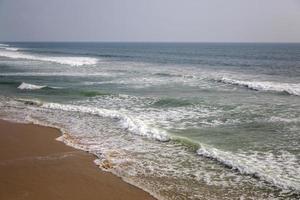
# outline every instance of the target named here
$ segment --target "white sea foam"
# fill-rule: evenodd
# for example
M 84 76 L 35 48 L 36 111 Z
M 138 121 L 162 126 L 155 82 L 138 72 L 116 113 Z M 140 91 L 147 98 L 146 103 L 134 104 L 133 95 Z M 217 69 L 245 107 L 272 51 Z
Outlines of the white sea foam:
M 4 44 L 0 44 L 0 48 L 3 47 L 8 47 L 10 45 Z
M 0 49 L 3 49 L 9 51 L 17 51 L 20 49 L 15 47 L 10 47 L 10 45 L 4 44 L 0 44 Z
M 168 135 L 165 131 L 154 128 L 149 126 L 139 119 L 122 112 L 114 110 L 103 109 L 99 108 L 82 106 L 72 105 L 66 105 L 54 103 L 46 103 L 42 105 L 42 107 L 51 109 L 55 109 L 74 112 L 89 113 L 89 114 L 118 119 L 124 128 L 135 134 L 145 136 L 147 137 L 156 139 L 160 141 L 166 141 L 170 140 L 169 136 Z
M 246 87 L 250 89 L 261 91 L 265 91 L 282 92 L 288 93 L 288 94 L 300 96 L 300 84 L 284 83 L 279 83 L 267 81 L 244 81 L 227 78 L 224 77 L 218 80 L 219 81 L 228 84 L 242 86 Z
M 288 118 L 278 117 L 272 116 L 269 120 L 270 122 L 279 123 L 277 122 L 281 123 L 279 122 L 290 123 L 299 123 L 300 121 L 300 117 L 292 118 Z
M 264 153 L 252 152 L 252 154 L 247 155 L 240 153 L 235 153 L 222 151 L 212 147 L 202 145 L 197 151 L 198 155 L 206 157 L 211 158 L 229 167 L 238 171 L 243 174 L 251 175 L 260 179 L 268 182 L 274 185 L 284 189 L 300 190 L 300 179 L 296 177 L 300 174 L 300 170 L 297 163 L 297 158 L 293 155 L 287 152 L 281 152 L 281 155 L 274 155 L 273 153 L 267 152 Z M 278 157 L 285 161 L 278 162 Z
M 14 51 L 18 51 L 20 49 L 18 48 L 10 47 L 6 47 L 5 50 Z
M 8 52 L 8 50 L 0 50 L 0 56 L 15 59 L 20 59 L 33 60 L 38 61 L 51 62 L 68 65 L 75 66 L 89 65 L 93 65 L 97 63 L 98 61 L 98 59 L 90 57 L 70 57 L 50 56 L 40 56 L 22 53 L 14 50 L 18 50 L 16 49 L 12 50 L 11 48 Z
M 119 111 L 100 109 L 93 107 L 69 105 L 52 103 L 45 103 L 41 106 L 27 107 L 28 111 L 26 114 L 33 117 L 28 121 L 33 122 L 37 119 L 40 119 L 35 123 L 51 126 L 55 125 L 66 133 L 71 133 L 69 138 L 67 134 L 59 139 L 67 144 L 96 154 L 99 158 L 98 165 L 104 160 L 108 160 L 112 164 L 113 168 L 109 170 L 125 179 L 128 178 L 131 183 L 142 188 L 150 188 L 150 191 L 161 191 L 154 186 L 162 188 L 163 184 L 169 181 L 157 182 L 150 181 L 157 180 L 163 176 L 164 180 L 170 180 L 174 181 L 179 180 L 183 181 L 187 179 L 186 187 L 178 186 L 179 193 L 186 191 L 190 194 L 199 193 L 197 189 L 198 182 L 191 187 L 191 183 L 194 184 L 194 178 L 200 181 L 200 184 L 204 180 L 206 184 L 222 186 L 224 191 L 237 189 L 244 186 L 243 180 L 248 183 L 249 179 L 239 175 L 238 174 L 219 165 L 210 166 L 209 161 L 201 157 L 198 158 L 186 151 L 179 145 L 175 145 L 172 143 L 161 143 L 157 142 L 153 143 L 149 140 L 143 140 L 139 137 L 134 137 L 129 140 L 124 140 L 112 131 L 110 125 L 103 129 L 107 125 L 103 118 L 96 116 L 102 116 L 112 118 L 122 122 L 119 116 Z M 282 165 L 278 165 L 278 158 L 272 154 L 267 152 L 264 155 L 236 153 L 226 152 L 206 146 L 202 146 L 197 153 L 206 157 L 212 158 L 245 174 L 251 174 L 263 180 L 277 184 L 286 188 L 294 188 L 300 186 L 297 184 L 299 169 L 298 171 L 294 155 L 285 152 L 281 155 Z M 295 178 L 285 180 L 283 176 L 288 174 Z M 74 112 L 88 113 L 93 115 L 79 115 Z M 17 109 L 19 117 L 22 111 Z M 144 179 L 145 181 L 139 179 L 139 174 Z M 116 128 L 117 132 L 121 131 L 118 126 Z M 169 190 L 177 190 L 170 186 Z M 188 165 L 181 165 L 183 161 Z M 128 96 L 122 95 L 125 99 Z M 276 199 L 274 198 L 265 198 L 268 199 Z
M 46 85 L 36 85 L 23 82 L 18 86 L 18 89 L 25 90 L 36 90 L 41 89 L 47 87 Z

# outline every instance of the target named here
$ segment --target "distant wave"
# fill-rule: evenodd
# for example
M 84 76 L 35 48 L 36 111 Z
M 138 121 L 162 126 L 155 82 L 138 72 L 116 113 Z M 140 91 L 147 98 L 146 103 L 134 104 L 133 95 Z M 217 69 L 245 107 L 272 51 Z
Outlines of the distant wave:
M 8 46 L 10 45 L 4 44 L 0 44 L 0 49 L 4 49 L 10 51 L 18 51 L 19 49 L 20 48 L 12 47 Z
M 244 81 L 227 78 L 224 78 L 224 77 L 216 81 L 221 82 L 227 84 L 236 85 L 246 87 L 253 90 L 262 91 L 282 92 L 285 93 L 292 95 L 300 96 L 300 84 L 280 83 L 265 81 Z
M 10 45 L 4 44 L 0 44 L 0 47 L 8 47 Z
M 5 47 L 4 49 L 0 49 L 0 57 L 6 57 L 15 59 L 19 59 L 34 60 L 39 61 L 52 62 L 56 63 L 69 65 L 73 66 L 92 65 L 96 64 L 98 61 L 98 59 L 90 57 L 73 57 L 49 56 L 38 56 L 34 55 L 26 54 L 19 52 L 17 48 Z
M 19 49 L 20 48 L 10 47 L 6 47 L 5 50 L 14 51 L 18 51 Z
M 52 87 L 45 85 L 36 85 L 23 82 L 18 86 L 18 89 L 23 90 L 37 90 L 46 88 L 51 89 L 61 89 L 58 87 Z
M 103 54 L 95 52 L 84 53 L 82 52 L 76 52 L 76 55 L 81 56 L 90 56 L 106 58 L 134 58 L 135 56 L 124 55 L 118 54 Z M 61 51 L 57 50 L 41 49 L 32 49 L 29 48 L 25 49 L 21 49 L 25 52 L 32 53 L 42 53 L 55 54 L 59 54 L 63 53 L 65 55 L 74 55 L 74 53 L 72 52 Z M 1 45 L 0 47 L 1 49 Z
M 18 89 L 25 90 L 36 90 L 41 89 L 47 87 L 46 85 L 36 85 L 23 82 L 18 86 Z

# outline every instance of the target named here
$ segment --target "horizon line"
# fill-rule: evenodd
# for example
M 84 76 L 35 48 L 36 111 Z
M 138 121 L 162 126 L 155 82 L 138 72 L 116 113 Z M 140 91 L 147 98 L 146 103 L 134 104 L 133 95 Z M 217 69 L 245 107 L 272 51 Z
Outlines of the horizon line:
M 299 42 L 285 42 L 281 41 L 275 42 L 268 42 L 258 41 L 254 42 L 248 41 L 113 41 L 115 40 L 109 41 L 96 41 L 98 40 L 90 41 L 86 41 L 82 40 L 74 41 L 54 40 L 48 40 L 50 41 L 44 40 L 40 40 L 36 41 L 32 40 L 25 40 L 5 41 L 1 41 L 0 39 L 0 43 L 209 43 L 214 44 L 212 43 L 218 44 L 216 43 L 231 44 L 235 44 L 233 43 L 240 44 L 300 44 L 300 40 Z

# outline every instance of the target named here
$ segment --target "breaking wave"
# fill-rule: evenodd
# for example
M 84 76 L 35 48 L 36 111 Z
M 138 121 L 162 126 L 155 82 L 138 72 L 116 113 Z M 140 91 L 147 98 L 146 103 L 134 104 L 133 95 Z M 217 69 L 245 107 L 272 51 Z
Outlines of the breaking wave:
M 50 87 L 46 85 L 36 85 L 23 82 L 18 86 L 18 89 L 23 90 L 37 90 L 45 88 L 54 89 L 59 89 L 56 87 Z
M 0 48 L 5 47 L 9 47 L 9 45 L 5 44 L 0 44 Z
M 286 161 L 283 163 L 278 163 L 277 159 L 278 155 L 276 156 L 270 152 L 259 156 L 257 152 L 253 152 L 253 154 L 248 155 L 236 153 L 221 151 L 215 148 L 202 145 L 200 147 L 197 151 L 198 155 L 213 159 L 223 164 L 228 167 L 238 171 L 240 174 L 250 175 L 254 177 L 272 184 L 278 187 L 285 189 L 290 189 L 300 191 L 299 182 L 300 180 L 295 178 L 296 174 L 299 174 L 300 172 L 298 165 L 295 161 L 296 160 L 295 156 L 287 152 L 281 152 L 281 156 Z M 283 169 L 281 165 L 286 166 Z
M 22 59 L 39 61 L 50 62 L 67 65 L 76 66 L 89 65 L 93 65 L 97 63 L 98 61 L 98 59 L 90 57 L 75 57 L 67 56 L 69 57 L 57 56 L 39 56 L 21 53 L 22 52 L 16 51 L 19 50 L 15 48 L 5 47 L 5 50 L 1 49 L 0 50 L 0 57 L 6 57 L 14 59 Z
M 154 139 L 165 142 L 170 140 L 170 138 L 167 133 L 163 130 L 160 130 L 156 128 L 151 127 L 146 124 L 141 120 L 137 118 L 128 115 L 119 111 L 99 108 L 82 106 L 72 105 L 67 105 L 55 103 L 46 103 L 41 106 L 45 108 L 60 110 L 72 112 L 88 113 L 89 114 L 112 118 L 114 119 L 118 119 L 120 123 L 121 123 L 123 127 L 132 133 Z
M 47 87 L 46 85 L 36 85 L 23 82 L 18 86 L 18 89 L 25 90 L 36 90 L 41 89 Z
M 246 87 L 253 90 L 262 91 L 266 91 L 277 92 L 286 93 L 292 95 L 300 96 L 300 84 L 283 83 L 279 83 L 267 81 L 244 81 L 227 78 L 224 78 L 224 77 L 216 81 L 221 82 L 223 82 L 222 83 L 234 85 Z
M 18 51 L 19 49 L 20 48 L 12 47 L 8 46 L 10 45 L 4 44 L 0 44 L 0 49 L 3 49 L 9 51 Z

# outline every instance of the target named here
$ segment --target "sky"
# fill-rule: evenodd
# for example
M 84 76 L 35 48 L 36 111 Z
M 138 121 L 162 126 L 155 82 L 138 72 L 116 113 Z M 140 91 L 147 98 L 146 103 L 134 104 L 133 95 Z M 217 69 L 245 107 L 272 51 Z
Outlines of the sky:
M 300 0 L 0 0 L 0 41 L 100 41 L 165 42 L 300 42 Z

